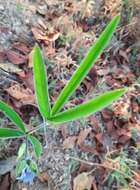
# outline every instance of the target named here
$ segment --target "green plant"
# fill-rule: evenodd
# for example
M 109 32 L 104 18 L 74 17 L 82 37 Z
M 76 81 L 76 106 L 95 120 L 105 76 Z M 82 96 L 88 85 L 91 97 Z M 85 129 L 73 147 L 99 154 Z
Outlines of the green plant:
M 31 157 L 29 153 L 29 145 L 28 147 L 29 142 L 30 142 L 32 146 L 35 153 L 35 157 L 38 158 L 41 156 L 42 152 L 42 145 L 37 138 L 32 135 L 32 131 L 27 131 L 25 124 L 20 117 L 12 108 L 2 101 L 0 101 L 0 110 L 6 114 L 12 122 L 16 125 L 17 129 L 9 128 L 0 128 L 0 137 L 1 139 L 16 138 L 23 138 L 25 142 L 26 143 L 21 144 L 20 148 L 19 149 L 17 160 L 16 173 L 17 177 L 21 176 L 22 177 L 18 179 L 22 179 L 26 182 L 28 177 L 29 181 L 30 182 L 31 182 L 37 171 L 37 166 L 35 165 L 36 163 Z M 24 180 L 24 175 L 26 177 Z
M 69 109 L 65 111 L 60 111 L 73 93 L 90 70 L 93 66 L 95 62 L 102 52 L 107 45 L 113 34 L 113 33 L 117 26 L 120 19 L 120 17 L 116 15 L 106 28 L 101 35 L 95 44 L 91 48 L 88 53 L 86 57 L 85 57 L 80 65 L 66 85 L 62 91 L 54 104 L 52 108 L 51 109 L 48 90 L 48 86 L 45 67 L 41 53 L 40 49 L 37 44 L 34 49 L 34 69 L 35 89 L 36 95 L 39 108 L 40 112 L 47 122 L 52 123 L 62 123 L 78 119 L 82 117 L 85 117 L 102 109 L 110 104 L 115 100 L 116 100 L 121 96 L 127 91 L 127 88 L 124 88 L 110 91 L 102 94 L 94 99 L 70 109 Z
M 133 160 L 127 157 L 130 157 L 124 152 L 123 151 L 120 155 L 113 159 L 109 159 L 112 163 L 114 167 L 114 169 L 111 173 L 108 179 L 109 185 L 110 186 L 114 183 L 116 183 L 118 188 L 122 187 L 127 188 L 129 187 L 129 181 L 133 181 L 135 179 L 133 179 L 135 172 L 134 173 L 134 168 L 138 167 L 137 166 L 137 161 Z
M 90 100 L 87 102 L 65 111 L 61 111 L 61 110 L 72 94 L 76 89 L 92 67 L 97 59 L 101 54 L 111 38 L 119 22 L 120 18 L 119 16 L 116 16 L 108 25 L 99 38 L 96 43 L 92 46 L 87 55 L 83 60 L 78 69 L 76 70 L 71 79 L 66 85 L 60 94 L 52 108 L 51 105 L 48 90 L 48 84 L 46 70 L 41 53 L 41 51 L 38 45 L 35 46 L 33 59 L 34 63 L 34 69 L 33 67 L 34 74 L 35 90 L 38 106 L 41 114 L 45 123 L 52 124 L 60 124 L 82 118 L 82 117 L 86 117 L 102 109 L 110 104 L 124 94 L 127 90 L 127 88 L 123 88 L 106 92 L 99 96 L 94 99 Z M 26 181 L 27 173 L 31 182 L 37 171 L 37 167 L 34 161 L 30 158 L 28 148 L 29 141 L 33 146 L 34 151 L 37 158 L 41 155 L 42 151 L 42 146 L 38 139 L 31 134 L 41 128 L 37 126 L 34 130 L 30 131 L 27 130 L 24 123 L 18 114 L 10 107 L 2 101 L 0 101 L 0 110 L 6 114 L 16 125 L 18 129 L 4 128 L 0 128 L 0 138 L 24 138 L 25 142 L 20 147 L 18 155 L 17 174 L 22 180 Z M 44 131 L 46 134 L 46 127 L 44 123 Z

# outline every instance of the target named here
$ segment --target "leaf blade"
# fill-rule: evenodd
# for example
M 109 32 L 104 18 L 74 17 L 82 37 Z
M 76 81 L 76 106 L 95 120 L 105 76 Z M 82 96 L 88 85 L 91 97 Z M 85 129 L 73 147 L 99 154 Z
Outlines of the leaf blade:
M 18 160 L 23 156 L 26 150 L 26 143 L 22 143 L 19 148 L 18 152 L 17 159 Z
M 46 71 L 45 66 L 41 52 L 41 51 L 38 45 L 37 44 L 34 48 L 33 58 L 34 64 L 33 70 L 34 74 L 34 79 L 35 91 L 38 104 L 41 115 L 47 119 L 50 115 L 50 109 L 51 111 L 49 100 L 48 88 L 47 75 Z
M 18 130 L 10 128 L 0 128 L 0 138 L 19 138 L 25 135 L 24 133 Z
M 20 176 L 24 168 L 26 168 L 27 165 L 26 160 L 22 160 L 18 162 L 16 166 L 16 177 Z
M 90 115 L 98 111 L 99 111 L 112 103 L 112 102 L 116 100 L 125 93 L 127 92 L 127 88 L 123 88 L 121 89 L 109 91 L 83 104 L 77 106 L 68 110 L 59 113 L 49 119 L 51 122 L 58 123 L 62 123 L 75 120 L 78 119 L 82 118 L 80 117 L 85 117 Z
M 30 161 L 30 165 L 29 163 L 30 168 L 33 172 L 38 173 L 39 170 L 38 169 L 37 163 L 35 161 L 31 160 Z
M 42 149 L 42 145 L 39 140 L 35 137 L 31 135 L 29 135 L 28 138 L 33 146 L 34 148 L 35 153 L 37 158 L 39 158 L 41 155 L 43 151 Z
M 14 122 L 19 129 L 25 133 L 26 131 L 26 129 L 24 123 L 18 114 L 8 105 L 4 102 L 0 100 L 0 110 L 7 116 L 8 116 L 10 120 Z
M 112 20 L 107 26 L 100 36 L 98 40 L 96 42 L 90 49 L 86 56 L 79 67 L 75 72 L 71 78 L 61 92 L 54 105 L 52 109 L 52 115 L 54 115 L 62 108 L 65 103 L 70 97 L 84 78 L 88 73 L 95 63 L 95 62 L 107 45 L 111 38 L 119 22 L 120 18 L 120 16 L 117 16 L 112 19 Z

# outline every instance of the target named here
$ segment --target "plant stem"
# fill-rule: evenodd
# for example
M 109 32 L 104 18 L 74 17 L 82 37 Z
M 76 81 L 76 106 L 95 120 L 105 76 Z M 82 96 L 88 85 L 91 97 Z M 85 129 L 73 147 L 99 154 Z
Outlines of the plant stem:
M 25 155 L 25 159 L 28 158 L 29 154 L 28 147 L 28 139 L 26 135 L 26 148 Z
M 44 148 L 47 148 L 48 147 L 47 134 L 47 127 L 48 127 L 46 122 L 45 119 L 46 118 L 43 118 L 43 122 L 44 126 L 43 125 L 44 133 L 45 140 L 45 144 Z
M 41 129 L 42 128 L 44 128 L 44 124 L 47 124 L 43 122 L 42 124 L 41 124 L 37 127 L 36 127 L 33 129 L 27 132 L 27 134 L 32 134 L 37 131 Z
M 39 125 L 39 126 L 34 128 L 34 129 L 29 130 L 31 131 L 27 131 L 25 135 L 18 137 L 16 138 L 22 138 L 20 137 L 24 138 L 22 137 L 28 137 L 26 136 L 34 133 L 42 128 L 44 128 L 44 126 L 47 127 L 45 126 L 49 127 L 47 125 L 48 123 L 47 122 L 43 122 L 43 123 Z

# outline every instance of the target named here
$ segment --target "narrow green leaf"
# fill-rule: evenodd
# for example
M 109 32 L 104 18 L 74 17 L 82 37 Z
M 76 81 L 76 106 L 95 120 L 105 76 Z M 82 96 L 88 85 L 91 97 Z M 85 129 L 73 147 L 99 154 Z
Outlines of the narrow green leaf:
M 0 128 L 0 138 L 19 138 L 25 135 L 24 133 L 18 130 L 10 128 Z
M 84 117 L 88 116 L 96 112 L 101 110 L 109 105 L 114 101 L 116 100 L 125 93 L 127 92 L 127 88 L 123 88 L 121 89 L 113 90 L 105 93 L 83 104 L 82 104 L 70 109 L 63 112 L 61 112 L 50 118 L 49 121 L 51 121 L 55 123 L 62 123 L 75 120 Z
M 18 162 L 16 166 L 16 177 L 20 176 L 24 168 L 26 168 L 27 164 L 25 160 L 22 160 Z
M 18 151 L 17 161 L 18 160 L 24 155 L 24 154 L 26 150 L 26 143 L 22 143 Z
M 0 100 L 0 110 L 8 117 L 9 117 L 10 120 L 14 122 L 19 129 L 24 132 L 26 132 L 25 124 L 24 123 L 18 114 L 8 105 L 4 102 Z
M 40 112 L 44 118 L 45 116 L 46 120 L 50 115 L 50 105 L 49 101 L 48 86 L 46 70 L 45 66 L 41 52 L 41 51 L 38 45 L 37 44 L 34 48 L 34 56 L 33 54 L 34 68 L 33 66 L 34 75 L 35 91 L 38 104 Z
M 28 138 L 32 144 L 35 152 L 37 158 L 38 156 L 38 159 L 41 155 L 43 151 L 42 149 L 42 145 L 39 140 L 35 137 L 31 135 L 29 135 Z
M 98 57 L 100 56 L 104 49 L 108 44 L 119 22 L 120 18 L 120 16 L 115 16 L 102 33 L 99 38 L 96 42 L 90 49 L 87 55 L 83 60 L 81 64 L 72 77 L 61 92 L 54 105 L 52 109 L 52 116 L 56 114 L 63 106 L 68 99 L 69 99 L 72 94 L 76 89 L 81 82 L 88 73 L 93 66 Z
M 30 160 L 30 165 L 29 163 L 30 168 L 33 172 L 38 173 L 38 168 L 37 164 L 34 160 Z

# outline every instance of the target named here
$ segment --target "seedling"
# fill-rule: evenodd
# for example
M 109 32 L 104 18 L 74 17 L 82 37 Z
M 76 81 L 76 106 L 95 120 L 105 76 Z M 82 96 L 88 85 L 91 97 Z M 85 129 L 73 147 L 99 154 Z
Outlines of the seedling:
M 34 74 L 35 92 L 39 109 L 45 123 L 52 124 L 62 124 L 66 122 L 70 122 L 81 118 L 86 117 L 98 111 L 99 111 L 108 106 L 114 101 L 127 92 L 127 88 L 123 88 L 106 92 L 97 97 L 86 102 L 64 111 L 62 109 L 73 93 L 80 84 L 84 78 L 88 73 L 95 63 L 97 59 L 101 54 L 109 42 L 119 22 L 120 18 L 119 16 L 115 16 L 105 29 L 99 38 L 96 42 L 90 49 L 86 56 L 83 60 L 78 68 L 72 76 L 64 88 L 61 92 L 52 108 L 51 104 L 48 91 L 48 86 L 47 75 L 46 70 L 41 51 L 37 44 L 34 48 L 34 54 L 33 56 L 34 66 L 33 70 Z M 21 179 L 26 182 L 28 181 L 26 177 L 28 176 L 30 183 L 33 179 L 37 171 L 37 167 L 34 161 L 30 158 L 28 148 L 28 142 L 31 142 L 37 158 L 41 155 L 42 151 L 42 146 L 38 139 L 31 134 L 39 129 L 38 127 L 33 131 L 28 131 L 24 123 L 20 117 L 12 108 L 2 101 L 0 101 L 0 110 L 6 114 L 16 125 L 18 129 L 6 128 L 0 128 L 0 138 L 25 138 L 26 142 L 22 144 L 19 150 L 18 156 L 17 175 Z

